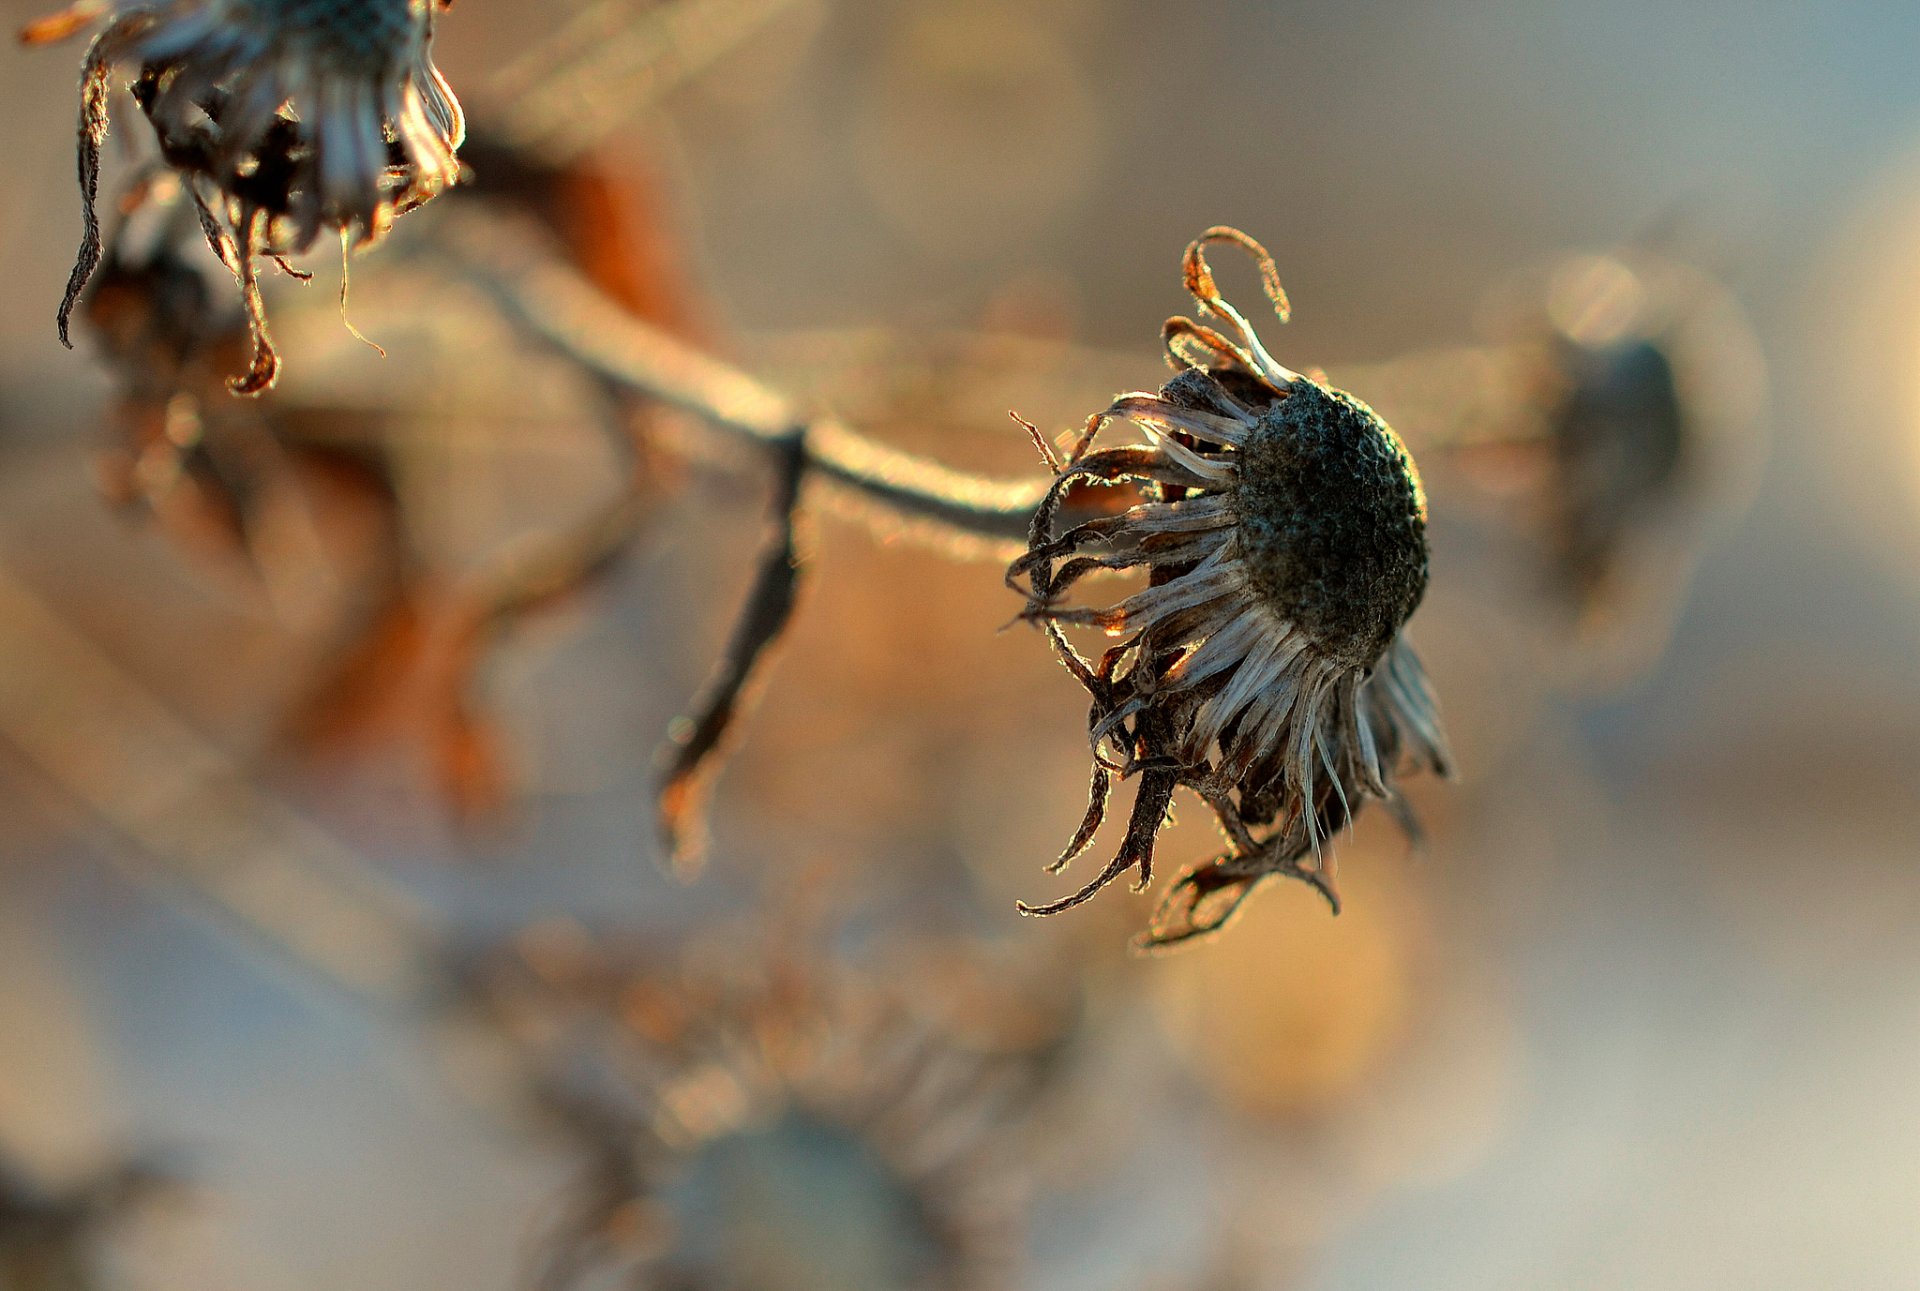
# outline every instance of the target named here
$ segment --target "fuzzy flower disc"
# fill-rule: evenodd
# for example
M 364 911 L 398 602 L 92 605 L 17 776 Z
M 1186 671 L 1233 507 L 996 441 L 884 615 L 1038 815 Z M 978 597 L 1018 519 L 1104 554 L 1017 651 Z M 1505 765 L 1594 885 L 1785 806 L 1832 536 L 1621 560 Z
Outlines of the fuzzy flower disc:
M 1379 658 L 1422 598 L 1428 578 L 1425 505 L 1417 473 L 1395 434 L 1364 402 L 1303 377 L 1257 419 L 1242 452 L 1234 487 L 1241 555 L 1252 587 L 1279 617 L 1296 625 L 1325 653 L 1362 668 Z

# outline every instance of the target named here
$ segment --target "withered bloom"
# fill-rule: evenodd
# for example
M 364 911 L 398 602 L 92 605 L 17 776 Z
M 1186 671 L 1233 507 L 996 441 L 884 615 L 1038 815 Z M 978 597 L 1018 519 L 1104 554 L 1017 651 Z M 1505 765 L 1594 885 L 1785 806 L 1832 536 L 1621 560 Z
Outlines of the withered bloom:
M 1338 907 L 1325 840 L 1347 825 L 1368 796 L 1387 800 L 1406 821 L 1395 788 L 1404 769 L 1445 770 L 1444 744 L 1424 672 L 1400 631 L 1424 594 L 1428 576 L 1425 499 L 1414 464 L 1396 434 L 1362 402 L 1278 364 L 1242 315 L 1221 297 L 1203 253 L 1210 242 L 1231 242 L 1253 255 L 1282 322 L 1289 307 L 1266 250 L 1238 230 L 1214 227 L 1188 247 L 1183 265 L 1186 287 L 1219 328 L 1176 317 L 1164 329 L 1170 360 L 1181 371 L 1156 394 L 1126 394 L 1095 419 L 1036 513 L 1028 552 L 1010 567 L 1009 579 L 1028 579 L 1026 617 L 1043 624 L 1059 656 L 1090 694 L 1095 767 L 1088 813 L 1053 872 L 1088 848 L 1103 820 L 1112 779 L 1139 777 L 1138 793 L 1123 846 L 1103 872 L 1072 896 L 1023 911 L 1043 915 L 1071 908 L 1137 866 L 1139 890 L 1150 881 L 1154 845 L 1177 787 L 1192 789 L 1214 810 L 1228 840 L 1224 854 L 1185 873 L 1164 901 L 1143 941 L 1163 946 L 1221 927 L 1260 879 L 1279 873 L 1306 880 Z M 1142 500 L 1122 512 L 1054 533 L 1064 494 L 1087 483 L 1131 484 Z M 1063 598 L 1088 573 L 1144 568 L 1148 587 L 1105 609 L 1071 607 Z M 1113 418 L 1130 419 L 1147 433 L 1147 443 L 1090 451 L 1092 436 Z M 1079 655 L 1062 626 L 1087 624 L 1121 640 L 1094 660 Z
M 256 281 L 256 258 L 305 253 L 324 231 L 338 232 L 348 245 L 365 246 L 382 238 L 396 214 L 415 208 L 456 182 L 464 127 L 460 106 L 430 58 L 435 17 L 451 0 L 84 0 L 24 31 L 26 43 L 47 43 L 103 22 L 83 66 L 79 164 L 85 223 L 84 241 L 60 313 L 61 337 L 68 341 L 68 318 L 101 258 L 101 232 L 95 208 L 114 68 L 134 66 L 133 96 L 155 131 L 163 166 L 179 177 L 200 210 L 207 239 L 243 285 L 256 349 L 249 372 L 232 384 L 237 393 L 258 393 L 271 385 L 277 370 Z

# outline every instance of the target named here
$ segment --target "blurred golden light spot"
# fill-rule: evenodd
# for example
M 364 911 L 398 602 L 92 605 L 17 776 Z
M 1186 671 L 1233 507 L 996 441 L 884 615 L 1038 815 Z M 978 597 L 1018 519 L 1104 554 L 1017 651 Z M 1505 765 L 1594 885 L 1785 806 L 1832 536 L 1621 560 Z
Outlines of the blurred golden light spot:
M 1804 321 L 1790 343 L 1806 346 L 1805 368 L 1815 379 L 1792 410 L 1791 435 L 1782 434 L 1782 449 L 1795 466 L 1812 466 L 1794 485 L 1823 504 L 1822 518 L 1910 587 L 1920 538 L 1920 354 L 1920 221 L 1920 142 L 1912 142 L 1854 197 L 1844 217 L 1829 231 L 1796 314 Z
M 716 1062 L 699 1068 L 663 1088 L 659 1100 L 661 1112 L 654 1127 L 663 1139 L 671 1143 L 698 1143 L 734 1132 L 748 1120 L 753 1099 L 736 1074 Z
M 620 1206 L 609 1216 L 601 1235 L 609 1244 L 637 1256 L 651 1257 L 666 1249 L 673 1238 L 673 1217 L 651 1199 L 635 1198 Z
M 1314 1113 L 1347 1099 L 1391 1053 L 1407 1029 L 1412 991 L 1410 954 L 1419 935 L 1417 911 L 1396 864 L 1369 856 L 1340 870 L 1345 912 L 1336 919 L 1312 892 L 1276 881 L 1257 893 L 1225 934 L 1161 962 L 1155 1003 L 1158 1017 L 1178 1050 L 1201 1081 L 1242 1112 L 1279 1118 Z
M 884 220 L 929 251 L 976 254 L 1032 235 L 1089 195 L 1100 150 L 1101 127 L 1096 100 L 1084 71 L 1031 10 L 1000 4 L 934 7 L 902 21 L 852 116 L 853 158 L 859 178 Z
M 1570 339 L 1583 346 L 1600 347 L 1620 341 L 1645 312 L 1647 294 L 1645 286 L 1631 268 L 1616 259 L 1603 256 L 1577 256 L 1566 261 L 1554 271 L 1549 282 L 1548 313 L 1550 322 Z

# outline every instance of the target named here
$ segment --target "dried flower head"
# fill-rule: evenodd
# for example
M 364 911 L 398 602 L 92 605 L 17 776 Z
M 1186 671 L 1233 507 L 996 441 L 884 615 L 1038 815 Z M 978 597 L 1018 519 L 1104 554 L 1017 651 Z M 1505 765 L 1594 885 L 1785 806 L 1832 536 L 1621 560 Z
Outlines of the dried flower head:
M 1282 322 L 1289 306 L 1266 250 L 1238 230 L 1214 227 L 1186 249 L 1184 284 L 1219 328 L 1176 317 L 1164 329 L 1169 359 L 1180 372 L 1156 394 L 1127 394 L 1093 419 L 1035 515 L 1028 552 L 1010 567 L 1009 580 L 1028 579 L 1026 618 L 1043 624 L 1057 653 L 1092 697 L 1093 786 L 1084 822 L 1052 870 L 1060 870 L 1090 845 L 1103 819 L 1113 777 L 1140 779 L 1125 842 L 1106 869 L 1077 893 L 1025 912 L 1045 915 L 1075 906 L 1135 867 L 1140 890 L 1150 881 L 1154 845 L 1177 787 L 1192 789 L 1215 811 L 1229 843 L 1226 853 L 1185 873 L 1159 908 L 1144 943 L 1163 946 L 1219 928 L 1263 877 L 1284 873 L 1312 883 L 1338 909 L 1325 842 L 1371 795 L 1399 807 L 1395 781 L 1402 768 L 1445 769 L 1444 745 L 1424 672 L 1400 631 L 1424 594 L 1428 576 L 1425 499 L 1415 467 L 1399 438 L 1365 403 L 1276 363 L 1244 316 L 1221 297 L 1204 254 L 1208 243 L 1229 242 L 1252 254 Z M 1067 490 L 1089 483 L 1132 484 L 1142 499 L 1126 510 L 1055 533 L 1055 517 Z M 1072 607 L 1062 599 L 1086 574 L 1145 569 L 1148 587 L 1107 608 Z M 1112 418 L 1128 418 L 1147 432 L 1147 443 L 1092 451 L 1093 436 Z M 1094 660 L 1082 656 L 1062 632 L 1063 625 L 1089 625 L 1121 640 Z
M 271 385 L 277 370 L 255 275 L 255 259 L 304 253 L 324 230 L 338 231 L 346 245 L 367 246 L 384 236 L 395 215 L 419 206 L 456 182 L 464 127 L 460 106 L 430 58 L 435 17 L 451 0 L 84 0 L 24 31 L 27 43 L 45 43 L 105 22 L 89 48 L 83 70 L 79 163 L 86 233 L 60 314 L 62 341 L 68 341 L 68 319 L 101 257 L 101 232 L 95 208 L 114 68 L 134 66 L 133 97 L 155 131 L 163 167 L 178 176 L 199 208 L 208 241 L 241 282 L 253 330 L 254 358 L 247 374 L 232 384 L 239 393 L 258 393 Z

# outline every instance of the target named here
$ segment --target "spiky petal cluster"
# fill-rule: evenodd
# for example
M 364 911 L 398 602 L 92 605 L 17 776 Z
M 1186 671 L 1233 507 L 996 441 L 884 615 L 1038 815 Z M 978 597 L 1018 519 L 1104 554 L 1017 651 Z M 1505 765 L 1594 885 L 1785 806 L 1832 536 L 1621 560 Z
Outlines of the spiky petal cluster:
M 83 74 L 79 161 L 87 231 L 59 318 L 64 341 L 69 315 L 102 256 L 95 206 L 114 68 L 135 67 L 134 96 L 157 135 L 163 165 L 179 176 L 201 213 L 209 241 L 243 284 L 254 332 L 255 361 L 234 389 L 254 394 L 270 385 L 277 371 L 255 278 L 255 258 L 306 252 L 323 231 L 336 231 L 351 245 L 365 246 L 383 237 L 396 214 L 417 207 L 456 182 L 464 124 L 458 101 L 430 58 L 435 16 L 450 0 L 85 0 L 25 31 L 29 44 L 54 40 L 104 21 L 87 54 Z
M 1028 579 L 1026 617 L 1043 624 L 1058 654 L 1093 698 L 1089 727 L 1096 763 L 1088 812 L 1055 871 L 1087 849 L 1103 821 L 1112 779 L 1139 776 L 1140 786 L 1123 846 L 1104 871 L 1072 896 L 1025 911 L 1044 915 L 1075 906 L 1132 869 L 1148 884 L 1156 838 L 1177 787 L 1195 791 L 1213 808 L 1228 838 L 1228 851 L 1182 876 L 1155 916 L 1146 944 L 1166 945 L 1221 927 L 1261 878 L 1284 873 L 1308 881 L 1338 906 L 1323 841 L 1346 825 L 1368 796 L 1399 806 L 1396 775 L 1414 767 L 1444 772 L 1446 760 L 1434 703 L 1418 660 L 1400 633 L 1427 586 L 1426 505 L 1414 465 L 1398 438 L 1364 403 L 1277 364 L 1245 318 L 1221 297 L 1203 253 L 1210 242 L 1232 242 L 1252 254 L 1283 322 L 1288 310 L 1272 259 L 1237 230 L 1215 227 L 1187 248 L 1185 286 L 1220 329 L 1177 317 L 1166 325 L 1168 352 L 1179 373 L 1156 394 L 1127 394 L 1094 419 L 1036 514 L 1028 552 L 1010 568 L 1010 579 Z M 1123 511 L 1055 534 L 1055 518 L 1066 491 L 1090 483 L 1132 485 L 1142 500 Z M 1068 606 L 1062 599 L 1088 573 L 1145 570 L 1148 587 L 1105 609 Z M 1130 419 L 1147 433 L 1147 443 L 1092 451 L 1092 436 L 1114 417 Z M 1083 657 L 1064 635 L 1063 625 L 1094 626 L 1120 641 L 1095 659 Z

